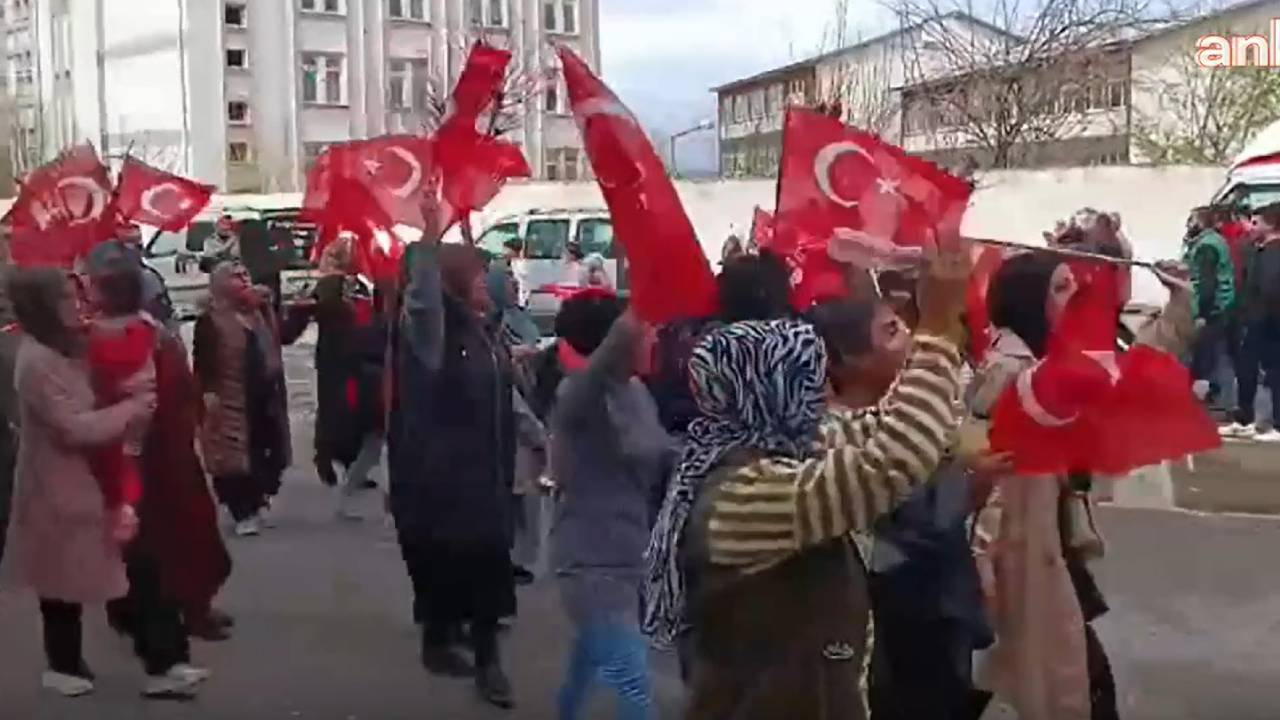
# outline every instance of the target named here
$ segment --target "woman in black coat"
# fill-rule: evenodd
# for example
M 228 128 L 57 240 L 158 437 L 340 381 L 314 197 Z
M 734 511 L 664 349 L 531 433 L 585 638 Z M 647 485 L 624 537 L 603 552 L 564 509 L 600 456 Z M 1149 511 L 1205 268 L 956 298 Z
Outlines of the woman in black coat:
M 499 662 L 497 635 L 499 618 L 514 613 L 515 595 L 509 553 L 512 536 L 512 491 L 515 451 L 511 361 L 501 343 L 492 335 L 485 320 L 491 313 L 481 254 L 469 245 L 442 245 L 428 232 L 407 259 L 408 271 L 396 329 L 389 439 L 391 507 L 415 595 L 414 616 L 422 628 L 423 661 L 429 671 L 453 676 L 471 671 L 449 644 L 459 626 L 469 623 L 477 687 L 485 700 L 504 709 L 512 705 L 510 684 Z

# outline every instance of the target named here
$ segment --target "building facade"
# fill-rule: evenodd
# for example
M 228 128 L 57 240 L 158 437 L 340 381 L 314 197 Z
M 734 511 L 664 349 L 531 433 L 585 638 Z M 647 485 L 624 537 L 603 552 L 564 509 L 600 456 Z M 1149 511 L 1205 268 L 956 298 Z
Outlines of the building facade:
M 781 130 L 786 107 L 796 105 L 818 108 L 839 117 L 846 123 L 877 133 L 891 142 L 902 142 L 902 106 L 899 90 L 910 77 L 940 74 L 943 64 L 927 40 L 934 33 L 946 33 L 952 37 L 978 40 L 1004 35 L 1000 30 L 963 13 L 951 12 L 928 23 L 900 28 L 821 55 L 713 88 L 718 98 L 720 163 L 722 177 L 766 177 L 776 175 L 780 159 L 782 139 Z
M 21 0 L 31 4 L 36 22 L 51 29 L 36 36 L 37 103 L 44 116 L 37 129 L 40 161 L 77 140 L 91 139 L 110 155 L 132 154 L 232 192 L 284 192 L 301 190 L 309 164 L 331 143 L 386 134 L 427 132 L 438 124 L 471 43 L 479 39 L 513 51 L 510 90 L 501 115 L 502 135 L 522 147 L 537 178 L 578 179 L 586 168 L 578 132 L 571 116 L 552 44 L 571 47 L 596 69 L 600 66 L 597 0 Z M 45 67 L 63 67 L 64 71 L 40 72 Z

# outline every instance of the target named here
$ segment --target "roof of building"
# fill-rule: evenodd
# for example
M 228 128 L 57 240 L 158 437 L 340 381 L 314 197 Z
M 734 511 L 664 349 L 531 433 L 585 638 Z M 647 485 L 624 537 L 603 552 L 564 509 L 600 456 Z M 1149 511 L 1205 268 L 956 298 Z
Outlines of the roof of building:
M 891 40 L 923 25 L 925 21 L 877 35 L 839 49 L 823 53 L 782 66 L 763 71 L 754 75 L 739 79 L 711 88 L 712 92 L 719 93 L 745 86 L 753 85 L 765 80 L 788 75 L 795 71 L 814 66 L 823 61 L 840 56 L 855 50 Z M 938 20 L 959 19 L 982 27 L 993 32 L 1015 37 L 1006 31 L 967 13 L 960 11 L 952 11 L 941 16 Z M 1254 0 L 1260 2 L 1266 0 Z

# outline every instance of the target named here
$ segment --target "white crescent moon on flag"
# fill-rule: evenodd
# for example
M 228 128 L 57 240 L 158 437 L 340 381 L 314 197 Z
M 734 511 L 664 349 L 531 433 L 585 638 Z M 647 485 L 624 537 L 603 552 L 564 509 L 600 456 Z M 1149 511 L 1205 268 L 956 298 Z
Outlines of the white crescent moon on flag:
M 402 199 L 410 197 L 421 185 L 423 173 L 421 165 L 417 159 L 405 148 L 392 146 L 387 151 L 403 160 L 409 166 L 411 171 L 409 179 L 401 186 L 390 190 L 391 194 Z
M 179 197 L 179 210 L 185 210 L 193 203 L 173 182 L 164 182 L 148 188 L 142 192 L 140 199 L 141 209 L 155 216 L 162 216 L 166 214 L 154 207 L 154 200 L 161 192 L 166 191 L 177 193 Z
M 66 187 L 70 186 L 82 188 L 89 194 L 92 204 L 89 212 L 82 216 L 70 218 L 69 224 L 74 225 L 81 224 L 95 220 L 102 216 L 107 200 L 107 193 L 102 187 L 89 178 L 82 176 L 74 176 L 59 180 L 54 187 L 59 191 Z M 64 200 L 62 205 L 66 205 Z
M 840 156 L 851 153 L 855 153 L 862 156 L 874 169 L 875 165 L 874 159 L 866 150 L 856 143 L 847 140 L 829 144 L 823 147 L 817 154 L 814 161 L 814 174 L 817 185 L 821 192 L 834 202 L 848 208 L 852 208 L 858 206 L 858 201 L 840 197 L 833 189 L 830 175 L 831 167 Z
M 1042 360 L 1019 374 L 1015 382 L 1017 395 L 1021 408 L 1034 421 L 1040 425 L 1053 428 L 1065 426 L 1073 422 L 1079 417 L 1078 413 L 1066 418 L 1060 418 L 1050 413 L 1036 398 L 1032 384 L 1033 373 L 1041 366 Z

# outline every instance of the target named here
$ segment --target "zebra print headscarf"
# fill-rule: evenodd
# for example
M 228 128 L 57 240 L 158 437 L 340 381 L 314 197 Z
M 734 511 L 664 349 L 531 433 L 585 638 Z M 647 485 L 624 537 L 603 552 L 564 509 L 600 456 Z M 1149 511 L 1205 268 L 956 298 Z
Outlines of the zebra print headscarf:
M 793 320 L 739 322 L 710 332 L 694 349 L 687 368 L 701 415 L 691 423 L 677 468 L 655 526 L 646 555 L 647 575 L 643 589 L 644 605 L 643 628 L 657 646 L 668 647 L 685 628 L 685 590 L 679 562 L 679 546 L 691 510 L 705 478 L 728 453 L 739 448 L 798 458 L 813 452 L 823 408 L 827 351 L 813 326 Z

